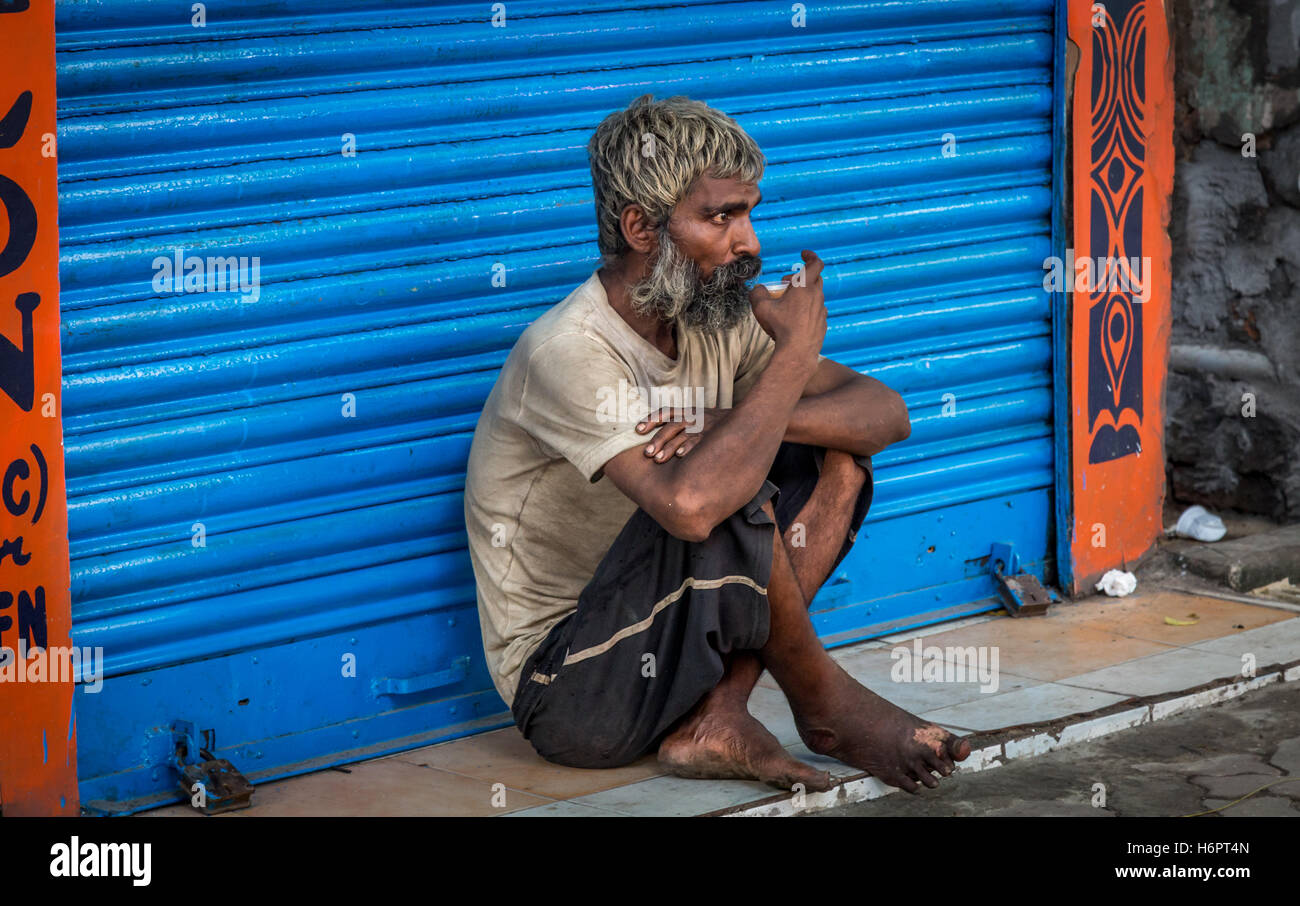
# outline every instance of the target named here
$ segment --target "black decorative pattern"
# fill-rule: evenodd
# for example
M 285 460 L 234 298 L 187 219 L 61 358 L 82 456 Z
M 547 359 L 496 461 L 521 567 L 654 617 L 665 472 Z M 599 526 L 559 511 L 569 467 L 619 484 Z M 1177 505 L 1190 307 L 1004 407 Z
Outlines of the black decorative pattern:
M 1090 173 L 1090 257 L 1115 262 L 1142 261 L 1143 181 L 1145 162 L 1145 0 L 1109 0 L 1105 5 L 1106 26 L 1093 28 L 1092 135 Z M 1107 289 L 1101 279 L 1105 271 L 1099 267 L 1097 291 L 1090 293 L 1087 384 L 1088 388 L 1089 463 L 1107 462 L 1140 452 L 1139 427 L 1143 416 L 1142 302 L 1136 302 L 1137 291 Z

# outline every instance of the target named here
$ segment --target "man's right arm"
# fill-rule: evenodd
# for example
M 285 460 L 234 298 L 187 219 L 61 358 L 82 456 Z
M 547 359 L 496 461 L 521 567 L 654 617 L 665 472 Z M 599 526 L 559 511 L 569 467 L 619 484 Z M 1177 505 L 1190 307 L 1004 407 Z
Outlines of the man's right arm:
M 791 415 L 815 369 L 826 328 L 826 311 L 822 295 L 821 262 L 812 252 L 805 252 L 807 282 L 801 287 L 790 287 L 778 303 L 762 286 L 750 296 L 756 318 L 773 339 L 775 347 L 767 367 L 752 388 L 720 426 L 706 431 L 689 456 L 660 463 L 646 456 L 641 446 L 621 452 L 606 463 L 603 472 L 618 488 L 674 536 L 693 541 L 704 540 L 716 526 L 748 502 L 761 487 L 778 452 Z

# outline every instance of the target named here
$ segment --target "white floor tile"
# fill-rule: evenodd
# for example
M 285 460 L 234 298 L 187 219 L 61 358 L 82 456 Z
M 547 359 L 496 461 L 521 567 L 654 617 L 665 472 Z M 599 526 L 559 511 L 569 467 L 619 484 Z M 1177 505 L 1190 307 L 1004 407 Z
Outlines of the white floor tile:
M 732 780 L 701 780 L 665 775 L 570 800 L 570 802 L 635 816 L 668 816 L 681 817 L 698 815 L 724 808 L 732 807 L 780 793 L 777 788 L 756 782 Z
M 1242 654 L 1254 654 L 1257 669 L 1275 663 L 1288 663 L 1300 659 L 1300 619 L 1292 619 L 1244 631 L 1221 638 L 1199 642 L 1190 647 L 1235 657 L 1240 665 Z
M 1242 667 L 1239 658 L 1225 654 L 1193 648 L 1181 648 L 1141 658 L 1061 680 L 1061 684 L 1110 692 L 1125 696 L 1151 695 L 1184 690 L 1218 678 L 1236 676 Z
M 786 695 L 778 689 L 773 689 L 762 686 L 756 686 L 748 702 L 748 711 L 761 723 L 785 746 L 801 742 L 794 720 Z
M 982 731 L 998 729 L 1021 724 L 1041 722 L 1097 709 L 1123 700 L 1125 696 L 1049 683 L 1044 683 L 926 712 L 922 717 L 940 723 L 949 723 Z
M 570 801 L 554 802 L 544 805 L 505 814 L 499 817 L 625 817 L 627 815 Z
M 996 674 L 996 686 L 984 686 L 973 675 L 970 682 L 948 682 L 896 681 L 894 667 L 900 662 L 890 657 L 889 651 L 866 651 L 840 660 L 841 666 L 867 688 L 894 704 L 913 713 L 929 711 L 990 697 L 1013 690 L 1037 685 L 1040 681 L 1013 675 L 1001 670 Z M 989 693 L 981 690 L 985 688 L 990 688 Z

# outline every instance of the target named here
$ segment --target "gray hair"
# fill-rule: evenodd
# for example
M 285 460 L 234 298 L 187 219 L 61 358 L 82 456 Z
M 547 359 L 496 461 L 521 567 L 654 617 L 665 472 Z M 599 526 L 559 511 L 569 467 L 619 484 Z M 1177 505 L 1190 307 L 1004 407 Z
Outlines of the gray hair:
M 665 228 L 676 205 L 687 195 L 698 178 L 706 174 L 719 179 L 734 178 L 757 184 L 763 173 L 766 159 L 752 138 L 731 117 L 703 103 L 680 95 L 657 101 L 648 93 L 634 100 L 626 109 L 610 114 L 600 123 L 588 144 L 597 215 L 599 249 L 607 261 L 629 250 L 620 225 L 620 215 L 629 204 L 640 204 L 656 227 Z

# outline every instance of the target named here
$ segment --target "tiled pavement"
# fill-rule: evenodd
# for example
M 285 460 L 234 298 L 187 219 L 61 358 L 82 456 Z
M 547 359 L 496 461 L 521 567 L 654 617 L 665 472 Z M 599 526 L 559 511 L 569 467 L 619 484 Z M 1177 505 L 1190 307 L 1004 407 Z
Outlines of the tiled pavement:
M 1154 589 L 1117 600 L 1099 596 L 1053 607 L 1046 617 L 1013 619 L 1001 614 L 976 617 L 837 649 L 831 653 L 855 677 L 896 704 L 961 734 L 1057 719 L 1111 705 L 1132 697 L 1174 692 L 1241 673 L 1245 654 L 1259 667 L 1300 659 L 1300 622 L 1293 611 Z M 230 816 L 508 815 L 513 816 L 578 815 L 698 815 L 772 798 L 773 788 L 754 782 L 689 780 L 663 774 L 652 755 L 619 770 L 591 771 L 554 766 L 540 759 L 514 727 L 507 728 L 353 765 L 258 785 L 253 806 Z M 922 639 L 922 648 L 997 650 L 997 683 L 963 682 L 894 682 L 890 671 L 900 662 L 890 655 L 897 646 L 912 650 L 914 638 Z M 766 673 L 751 698 L 750 709 L 795 755 L 845 778 L 861 772 L 808 751 L 799 740 L 785 696 Z M 174 805 L 144 813 L 155 816 L 196 814 L 186 806 Z M 1174 626 L 1165 617 L 1190 623 Z

